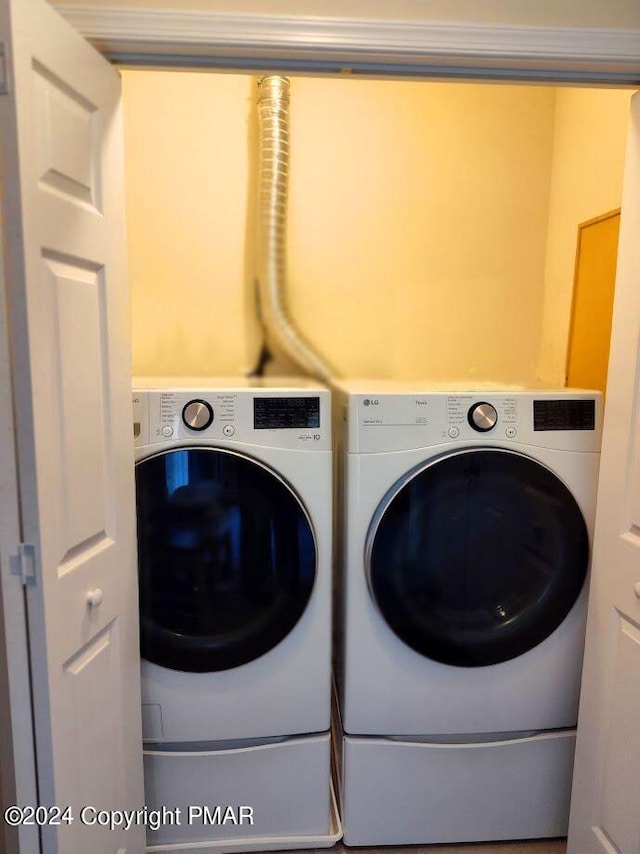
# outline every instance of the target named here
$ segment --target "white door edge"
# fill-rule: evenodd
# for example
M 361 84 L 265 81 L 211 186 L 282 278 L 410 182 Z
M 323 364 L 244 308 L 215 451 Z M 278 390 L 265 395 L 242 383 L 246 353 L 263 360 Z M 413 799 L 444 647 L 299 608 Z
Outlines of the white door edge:
M 14 419 L 7 327 L 4 258 L 0 251 L 0 328 L 0 464 L 0 765 L 3 774 L 0 783 L 0 801 L 2 809 L 15 804 L 37 804 L 37 789 L 31 699 L 27 622 L 24 592 L 21 578 L 11 572 L 11 560 L 21 540 L 20 516 L 15 453 Z M 0 815 L 0 849 L 12 854 L 19 851 L 26 853 L 39 851 L 39 834 L 36 826 L 10 827 Z M 4 228 L 4 220 L 0 209 L 0 247 Z M 0 45 L 0 60 L 5 56 Z

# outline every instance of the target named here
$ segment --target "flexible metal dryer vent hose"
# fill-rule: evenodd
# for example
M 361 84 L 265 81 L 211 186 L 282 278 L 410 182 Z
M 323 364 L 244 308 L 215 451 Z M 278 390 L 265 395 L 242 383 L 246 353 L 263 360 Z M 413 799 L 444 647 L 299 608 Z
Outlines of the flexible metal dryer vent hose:
M 286 229 L 289 171 L 289 79 L 281 76 L 269 76 L 258 79 L 259 156 L 258 243 L 258 289 L 261 315 L 268 340 L 280 348 L 307 373 L 323 381 L 328 381 L 334 373 L 329 366 L 295 328 L 287 314 L 285 302 L 286 270 Z

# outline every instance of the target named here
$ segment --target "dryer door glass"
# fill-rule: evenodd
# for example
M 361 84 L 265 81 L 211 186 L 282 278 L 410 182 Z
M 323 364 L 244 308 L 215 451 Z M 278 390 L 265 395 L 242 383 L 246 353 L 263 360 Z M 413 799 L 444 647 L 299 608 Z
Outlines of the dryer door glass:
M 549 469 L 523 455 L 511 451 L 476 449 L 456 453 L 416 469 L 396 484 L 382 502 L 371 525 L 367 545 L 367 568 L 370 590 L 386 622 L 402 641 L 424 656 L 447 664 L 468 667 L 491 665 L 517 657 L 546 639 L 561 623 L 575 604 L 585 581 L 589 554 L 588 536 L 582 513 L 570 492 Z
M 170 669 L 194 672 L 212 672 L 236 667 L 263 655 L 282 641 L 299 621 L 311 596 L 316 570 L 316 549 L 311 524 L 304 507 L 288 485 L 268 467 L 239 453 L 214 448 L 190 448 L 165 452 L 139 462 L 136 467 L 139 578 L 142 658 Z

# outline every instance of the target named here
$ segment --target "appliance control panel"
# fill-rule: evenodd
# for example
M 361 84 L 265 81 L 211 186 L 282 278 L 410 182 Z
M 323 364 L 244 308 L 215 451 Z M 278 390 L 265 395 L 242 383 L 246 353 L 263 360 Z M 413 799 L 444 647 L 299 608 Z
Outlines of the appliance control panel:
M 348 450 L 361 452 L 392 451 L 471 441 L 477 444 L 493 441 L 503 444 L 520 443 L 563 450 L 600 451 L 602 412 L 602 395 L 598 392 L 555 391 L 472 392 L 457 393 L 435 392 L 420 394 L 403 393 L 372 395 L 351 393 L 347 405 Z
M 330 393 L 326 390 L 225 390 L 180 389 L 176 390 L 134 390 L 132 396 L 134 423 L 134 442 L 136 446 L 183 441 L 192 445 L 204 442 L 218 441 L 223 445 L 231 442 L 301 450 L 331 450 L 331 434 Z

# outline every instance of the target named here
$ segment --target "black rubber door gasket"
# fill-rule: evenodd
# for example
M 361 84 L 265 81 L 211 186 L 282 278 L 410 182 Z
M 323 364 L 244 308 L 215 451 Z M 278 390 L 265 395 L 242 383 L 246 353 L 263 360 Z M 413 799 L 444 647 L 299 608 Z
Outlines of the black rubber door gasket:
M 268 653 L 290 633 L 304 613 L 312 593 L 316 571 L 316 545 L 308 513 L 290 486 L 270 468 L 246 455 L 225 449 L 194 447 L 166 451 L 138 462 L 136 468 L 141 645 L 142 658 L 170 669 L 191 672 L 212 672 L 238 667 Z
M 460 451 L 424 464 L 400 479 L 381 502 L 370 527 L 365 556 L 370 591 L 384 619 L 401 640 L 421 655 L 439 662 L 462 667 L 487 666 L 515 658 L 544 641 L 565 619 L 580 594 L 588 570 L 589 548 L 587 529 L 580 509 L 567 487 L 545 466 L 518 452 L 479 448 Z

